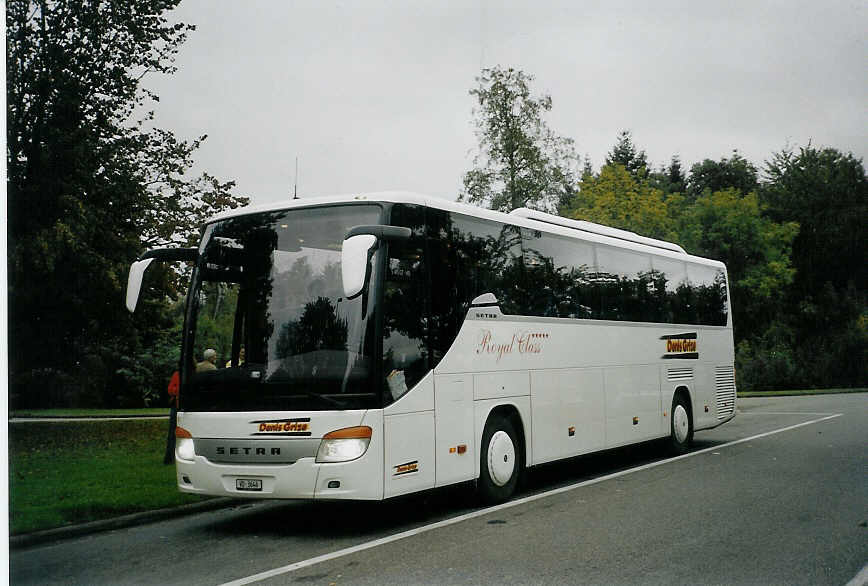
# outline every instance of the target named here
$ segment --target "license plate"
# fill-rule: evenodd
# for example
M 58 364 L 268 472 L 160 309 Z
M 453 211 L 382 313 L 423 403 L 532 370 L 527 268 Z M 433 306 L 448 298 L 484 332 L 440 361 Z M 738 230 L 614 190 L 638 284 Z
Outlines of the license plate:
M 236 479 L 236 489 L 240 491 L 262 491 L 262 480 L 258 479 Z

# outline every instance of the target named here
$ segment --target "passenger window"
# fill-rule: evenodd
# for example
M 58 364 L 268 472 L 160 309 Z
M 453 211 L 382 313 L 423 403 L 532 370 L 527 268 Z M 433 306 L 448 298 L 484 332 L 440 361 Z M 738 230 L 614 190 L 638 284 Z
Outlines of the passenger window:
M 679 292 L 687 286 L 687 276 L 685 262 L 663 257 L 653 257 L 652 262 L 652 285 L 655 302 L 659 310 L 658 321 L 664 323 L 689 323 L 686 305 L 680 301 L 683 297 L 679 297 Z
M 597 246 L 597 261 L 599 266 L 598 280 L 601 296 L 601 319 L 624 321 L 650 321 L 649 317 L 654 313 L 653 306 L 652 292 L 649 286 L 651 282 L 651 269 L 650 256 L 606 246 Z
M 501 309 L 506 314 L 520 314 L 524 294 L 521 254 L 521 236 L 519 228 L 456 214 L 452 214 L 452 229 L 449 238 L 458 279 L 460 301 L 464 312 L 468 311 L 470 302 L 478 295 L 489 292 L 496 295 Z
M 599 296 L 594 294 L 591 280 L 594 269 L 594 255 L 593 248 L 590 244 L 528 229 L 522 229 L 523 258 L 529 286 L 533 288 L 534 293 L 525 297 L 524 314 L 536 316 L 591 319 L 598 310 L 599 304 Z
M 726 281 L 723 271 L 710 266 L 689 264 L 688 269 L 688 275 L 697 323 L 708 325 L 714 325 L 721 326 L 726 325 L 728 309 L 726 291 Z

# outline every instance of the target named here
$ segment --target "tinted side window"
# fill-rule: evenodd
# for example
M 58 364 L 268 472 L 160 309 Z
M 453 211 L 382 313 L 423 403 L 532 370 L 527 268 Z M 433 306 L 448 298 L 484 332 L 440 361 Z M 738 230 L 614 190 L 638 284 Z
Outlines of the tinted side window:
M 427 251 L 432 261 L 429 266 L 432 286 L 430 340 L 433 366 L 449 348 L 462 323 L 473 298 L 485 292 L 495 293 L 505 314 L 551 317 L 666 323 L 725 325 L 727 317 L 726 283 L 722 272 L 702 265 L 687 265 L 680 260 L 649 255 L 605 245 L 598 245 L 543 232 L 432 209 L 427 209 L 428 230 Z
M 425 209 L 417 206 L 397 205 L 392 208 L 391 224 L 411 228 L 412 234 L 408 240 L 395 240 L 388 243 L 388 255 L 384 283 L 382 307 L 383 313 L 383 331 L 382 374 L 384 378 L 384 399 L 387 404 L 397 399 L 421 380 L 430 367 L 428 347 L 429 325 L 429 288 L 427 268 L 425 264 Z
M 688 269 L 688 276 L 690 285 L 692 302 L 695 309 L 696 323 L 707 325 L 726 325 L 728 310 L 726 292 L 726 281 L 723 271 L 707 266 L 689 264 Z
M 652 284 L 654 295 L 658 308 L 659 319 L 657 321 L 664 323 L 690 323 L 686 307 L 679 295 L 679 291 L 683 292 L 687 284 L 687 276 L 685 262 L 663 257 L 653 257 L 652 262 Z
M 520 232 L 517 227 L 434 209 L 427 209 L 428 232 L 427 251 L 430 259 L 431 285 L 431 345 L 434 365 L 450 347 L 474 298 L 483 293 L 491 292 L 497 296 L 502 312 L 509 314 L 521 313 L 521 304 L 526 292 L 524 287 Z
M 507 314 L 521 313 L 525 292 L 521 254 L 521 237 L 519 228 L 452 213 L 453 227 L 450 237 L 455 260 L 455 267 L 458 272 L 459 292 L 466 313 L 471 301 L 478 295 L 489 292 L 494 293 L 498 299 L 502 311 Z
M 653 292 L 650 256 L 606 246 L 597 246 L 598 275 L 597 281 L 601 295 L 601 319 L 624 321 L 654 321 L 655 305 Z
M 594 251 L 590 244 L 534 230 L 522 229 L 523 257 L 528 285 L 533 289 L 525 295 L 522 314 L 535 316 L 591 319 L 599 310 L 599 296 L 592 285 L 592 274 L 594 270 Z

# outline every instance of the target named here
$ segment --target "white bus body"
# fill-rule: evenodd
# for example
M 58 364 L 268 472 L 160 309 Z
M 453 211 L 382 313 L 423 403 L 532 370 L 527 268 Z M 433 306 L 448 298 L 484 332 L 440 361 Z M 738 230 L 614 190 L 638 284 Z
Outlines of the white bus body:
M 393 328 L 373 344 L 378 349 L 367 363 L 379 377 L 378 399 L 371 403 L 277 409 L 232 411 L 231 397 L 258 392 L 255 385 L 236 392 L 224 384 L 216 409 L 185 405 L 185 392 L 195 396 L 195 378 L 200 376 L 190 366 L 182 377 L 176 457 L 178 487 L 182 492 L 252 498 L 380 499 L 476 479 L 489 501 L 507 499 L 524 467 L 659 438 L 672 437 L 675 447 L 685 449 L 695 431 L 719 426 L 735 415 L 734 359 L 729 291 L 722 263 L 685 254 L 678 246 L 587 223 L 570 224 L 571 221 L 525 210 L 508 215 L 407 193 L 298 200 L 266 208 L 250 208 L 215 218 L 211 225 L 228 220 L 271 218 L 275 233 L 294 210 L 372 203 L 394 210 L 403 205 L 426 218 L 424 237 L 417 238 L 420 255 L 402 253 L 401 259 L 376 257 L 408 245 L 379 236 L 379 251 L 372 258 L 369 279 L 379 279 L 366 310 L 384 323 L 372 328 Z M 509 315 L 502 307 L 504 300 L 473 290 L 480 297 L 460 300 L 467 309 L 459 328 L 449 336 L 435 305 L 462 292 L 461 274 L 453 282 L 436 271 L 449 271 L 467 260 L 449 244 L 440 248 L 437 239 L 496 247 L 498 255 L 509 247 L 521 286 L 501 297 L 552 296 L 552 301 L 535 312 L 549 315 Z M 260 367 L 250 367 L 241 376 L 267 379 L 291 371 L 315 376 L 319 364 L 331 364 L 324 341 L 304 342 L 298 312 L 277 340 L 278 305 L 265 316 L 272 320 Z M 494 237 L 461 239 L 460 222 L 487 222 L 486 227 L 507 225 L 517 239 L 497 249 Z M 666 322 L 631 320 L 629 302 L 660 318 L 664 311 L 643 298 L 646 290 L 666 302 L 685 306 L 668 310 Z M 333 307 L 337 331 L 351 338 L 355 329 L 365 329 L 336 309 L 350 302 L 342 297 L 320 305 Z M 349 429 L 349 437 L 329 445 L 338 459 L 363 453 L 347 462 L 316 462 L 329 433 Z M 585 279 L 591 302 L 577 301 L 574 294 L 552 293 L 553 283 Z M 340 392 L 327 393 L 323 400 L 348 402 L 365 393 L 346 393 L 348 372 L 353 367 L 347 357 Z M 412 298 L 414 270 L 439 282 L 430 281 L 429 298 Z M 382 324 L 412 318 L 412 311 L 419 313 L 423 333 L 415 338 L 409 332 L 415 328 Z M 705 311 L 696 307 L 717 304 L 695 320 L 703 324 L 678 322 L 678 311 Z M 572 273 L 557 264 L 560 253 L 592 260 L 577 264 Z M 235 261 L 213 262 L 214 254 L 199 263 L 229 273 Z M 191 366 L 200 355 L 201 346 L 186 344 L 183 359 Z M 293 343 L 306 352 L 283 358 L 284 367 L 271 366 L 276 351 L 290 356 Z M 278 260 L 272 260 L 268 292 L 274 298 Z M 607 299 L 614 304 L 615 290 L 629 299 L 606 314 Z M 190 301 L 187 336 L 194 336 L 195 302 Z M 417 352 L 415 366 L 402 370 L 402 354 Z M 232 248 L 253 247 L 233 240 L 220 253 L 231 256 Z M 326 274 L 326 261 L 303 261 Z M 299 356 L 318 356 L 315 366 L 295 359 Z M 329 296 L 311 296 L 305 310 Z M 623 261 L 640 267 L 621 270 L 616 265 Z M 199 252 L 206 255 L 207 228 Z M 256 318 L 244 318 L 248 334 Z M 360 429 L 370 428 L 369 438 L 358 437 Z M 375 312 L 403 314 L 396 320 Z M 237 370 L 239 339 L 233 345 Z M 438 283 L 459 293 L 440 290 Z

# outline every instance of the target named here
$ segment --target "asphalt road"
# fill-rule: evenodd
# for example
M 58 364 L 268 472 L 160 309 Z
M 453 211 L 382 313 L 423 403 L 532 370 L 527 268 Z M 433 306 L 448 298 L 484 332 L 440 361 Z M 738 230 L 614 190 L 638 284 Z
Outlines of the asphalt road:
M 313 584 L 847 584 L 868 561 L 868 394 L 741 399 L 737 419 L 715 430 L 697 433 L 692 454 L 674 459 L 663 456 L 659 444 L 649 444 L 533 469 L 521 494 L 507 505 L 492 509 L 477 508 L 464 486 L 382 503 L 261 502 L 10 552 L 11 584 L 223 584 L 228 583 Z

